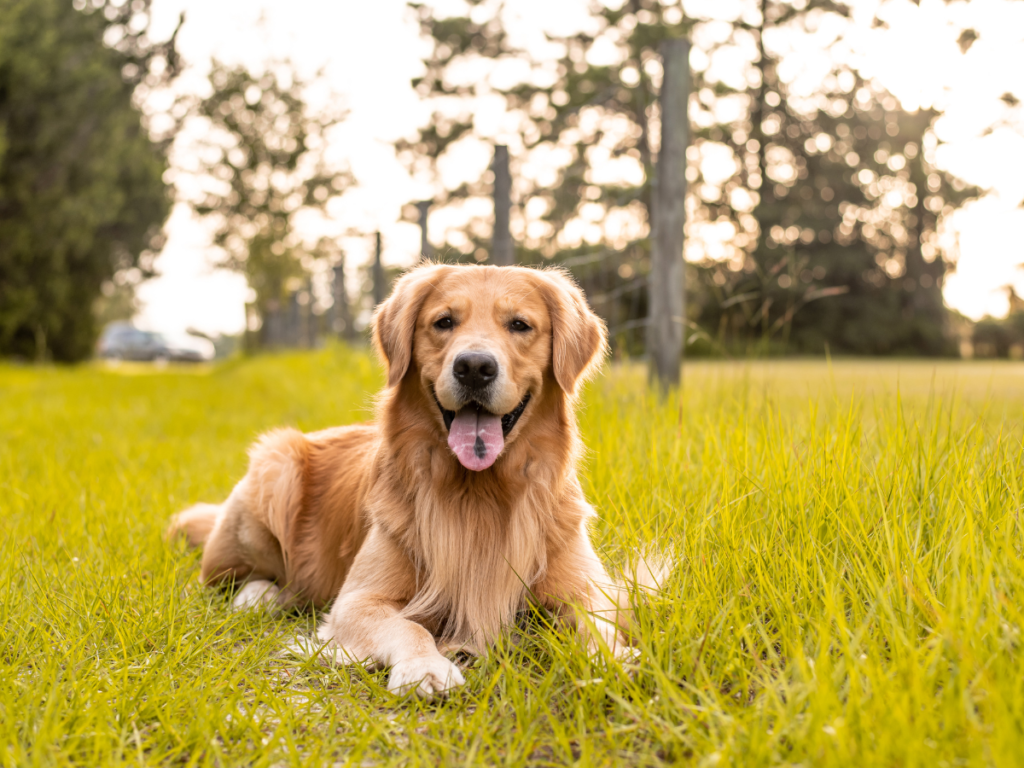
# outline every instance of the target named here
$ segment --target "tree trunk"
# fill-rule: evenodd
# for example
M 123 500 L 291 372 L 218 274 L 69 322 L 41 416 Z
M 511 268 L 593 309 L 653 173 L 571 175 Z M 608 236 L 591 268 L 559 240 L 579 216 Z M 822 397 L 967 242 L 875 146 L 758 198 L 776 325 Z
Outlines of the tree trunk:
M 375 233 L 375 257 L 372 269 L 373 294 L 374 306 L 381 304 L 387 298 L 387 287 L 385 284 L 384 270 L 382 264 L 382 241 L 381 234 L 379 231 Z
M 333 292 L 334 303 L 332 315 L 332 331 L 343 339 L 352 340 L 354 328 L 345 282 L 345 274 L 344 255 L 341 260 L 333 269 Z
M 685 324 L 684 263 L 683 256 L 686 190 L 686 150 L 689 138 L 688 105 L 690 86 L 689 58 L 690 44 L 686 39 L 664 41 L 661 49 L 664 73 L 660 97 L 661 113 L 661 141 L 654 187 L 654 216 L 649 293 L 650 297 L 650 312 L 648 328 L 648 348 L 651 364 L 651 375 L 663 392 L 680 384 Z
M 431 201 L 427 200 L 416 203 L 419 214 L 419 224 L 421 231 L 421 253 L 420 255 L 421 261 L 425 261 L 432 257 L 432 249 L 428 239 L 428 213 L 431 206 Z
M 759 56 L 757 66 L 760 76 L 760 83 L 754 93 L 751 108 L 751 136 L 757 143 L 757 170 L 760 180 L 759 185 L 749 184 L 750 188 L 755 188 L 759 196 L 759 202 L 755 209 L 755 215 L 758 219 L 758 230 L 757 241 L 753 252 L 763 259 L 766 247 L 764 217 L 757 214 L 774 205 L 774 190 L 767 176 L 766 148 L 767 140 L 763 128 L 765 113 L 766 96 L 769 88 L 769 69 L 770 65 L 764 43 L 764 34 L 767 23 L 768 0 L 759 0 L 761 18 L 757 33 L 757 41 Z
M 492 248 L 492 263 L 499 266 L 511 266 L 514 262 L 513 247 L 509 227 L 511 201 L 510 197 L 511 187 L 508 147 L 504 145 L 496 145 L 494 159 L 494 226 Z

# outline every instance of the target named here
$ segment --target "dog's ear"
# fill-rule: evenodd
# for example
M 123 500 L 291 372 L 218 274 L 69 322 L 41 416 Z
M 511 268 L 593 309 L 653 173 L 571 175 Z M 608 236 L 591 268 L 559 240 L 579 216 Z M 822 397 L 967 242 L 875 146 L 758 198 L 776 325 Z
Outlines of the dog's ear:
M 604 323 L 590 308 L 581 289 L 567 273 L 559 270 L 544 270 L 542 274 L 546 284 L 545 291 L 552 327 L 552 363 L 555 378 L 560 388 L 570 396 L 574 395 L 579 385 L 597 371 L 607 351 L 607 337 Z
M 408 370 L 412 357 L 413 340 L 418 316 L 426 297 L 448 267 L 444 265 L 430 264 L 412 269 L 397 280 L 390 297 L 376 308 L 373 318 L 373 336 L 376 347 L 387 368 L 387 387 L 393 387 L 400 382 Z

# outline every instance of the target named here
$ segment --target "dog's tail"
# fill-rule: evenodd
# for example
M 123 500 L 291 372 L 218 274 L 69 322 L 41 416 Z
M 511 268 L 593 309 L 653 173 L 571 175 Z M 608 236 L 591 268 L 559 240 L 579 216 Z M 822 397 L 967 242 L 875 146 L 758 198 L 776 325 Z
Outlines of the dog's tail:
M 211 534 L 221 510 L 221 505 L 201 503 L 193 506 L 174 516 L 166 532 L 166 537 L 169 539 L 183 533 L 191 547 L 197 547 L 203 544 Z

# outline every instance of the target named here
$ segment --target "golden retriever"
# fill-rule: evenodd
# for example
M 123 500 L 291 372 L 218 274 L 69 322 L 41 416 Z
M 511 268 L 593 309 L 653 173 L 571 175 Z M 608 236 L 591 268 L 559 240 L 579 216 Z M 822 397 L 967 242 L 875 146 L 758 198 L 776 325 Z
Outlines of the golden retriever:
M 235 598 L 235 605 L 333 605 L 317 636 L 344 660 L 390 666 L 389 691 L 430 696 L 463 684 L 463 674 L 442 653 L 456 648 L 481 653 L 530 598 L 587 634 L 592 653 L 602 646 L 619 655 L 628 652 L 625 593 L 608 577 L 589 540 L 587 525 L 592 512 L 575 473 L 582 448 L 573 406 L 580 383 L 600 365 L 607 346 L 604 325 L 588 306 L 580 289 L 563 272 L 514 267 L 426 264 L 403 275 L 373 318 L 374 341 L 387 368 L 387 385 L 378 402 L 378 421 L 304 434 L 289 428 L 264 434 L 251 450 L 249 470 L 222 505 L 199 504 L 177 515 L 170 530 L 184 532 L 192 545 L 205 544 L 200 575 L 203 583 L 246 582 Z

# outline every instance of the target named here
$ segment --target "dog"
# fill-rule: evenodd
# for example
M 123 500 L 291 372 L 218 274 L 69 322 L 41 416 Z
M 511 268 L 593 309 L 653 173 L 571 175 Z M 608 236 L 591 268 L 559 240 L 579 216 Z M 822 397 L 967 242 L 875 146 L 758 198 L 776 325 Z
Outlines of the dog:
M 389 691 L 426 697 L 446 693 L 465 682 L 459 668 L 443 654 L 458 649 L 480 654 L 531 600 L 585 635 L 591 653 L 630 654 L 627 589 L 608 576 L 589 539 L 588 522 L 595 514 L 576 477 L 582 446 L 574 410 L 580 385 L 598 369 L 607 351 L 606 330 L 578 287 L 563 271 L 517 267 L 425 264 L 404 274 L 373 317 L 373 340 L 386 369 L 386 385 L 377 402 L 377 421 L 304 434 L 290 428 L 268 432 L 251 448 L 249 470 L 222 505 L 199 504 L 177 515 L 169 532 L 184 534 L 192 545 L 204 545 L 200 577 L 204 584 L 244 583 L 234 600 L 237 608 L 266 604 L 281 608 L 334 603 L 316 636 L 346 662 L 390 666 Z

